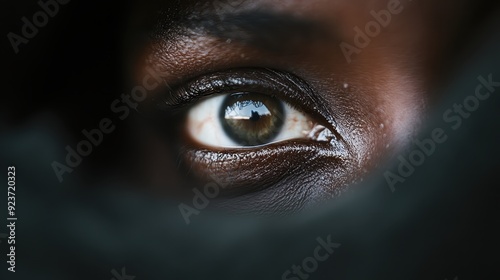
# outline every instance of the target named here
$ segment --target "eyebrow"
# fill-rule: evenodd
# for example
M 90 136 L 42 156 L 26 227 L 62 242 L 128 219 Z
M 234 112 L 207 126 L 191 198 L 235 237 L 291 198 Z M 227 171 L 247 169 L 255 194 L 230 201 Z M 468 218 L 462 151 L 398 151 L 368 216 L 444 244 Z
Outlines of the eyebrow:
M 255 10 L 250 11 L 236 12 L 226 13 L 222 14 L 214 12 L 206 12 L 192 16 L 175 24 L 181 29 L 185 29 L 203 33 L 226 41 L 229 40 L 252 46 L 264 50 L 271 52 L 289 52 L 295 50 L 302 49 L 315 42 L 319 42 L 330 41 L 334 36 L 319 22 L 312 19 L 301 18 L 282 12 Z

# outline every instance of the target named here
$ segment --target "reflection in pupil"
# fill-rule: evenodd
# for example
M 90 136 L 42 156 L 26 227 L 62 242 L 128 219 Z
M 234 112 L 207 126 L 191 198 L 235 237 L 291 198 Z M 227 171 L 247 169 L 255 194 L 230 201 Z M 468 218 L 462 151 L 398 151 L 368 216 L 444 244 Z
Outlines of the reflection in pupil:
M 260 116 L 258 112 L 254 111 L 252 111 L 251 114 L 250 120 L 253 121 L 258 121 L 260 118 Z
M 225 132 L 231 139 L 241 145 L 252 146 L 265 144 L 271 141 L 280 131 L 282 127 L 284 114 L 282 102 L 275 98 L 266 95 L 254 93 L 236 93 L 228 96 L 225 100 L 221 108 L 220 119 Z

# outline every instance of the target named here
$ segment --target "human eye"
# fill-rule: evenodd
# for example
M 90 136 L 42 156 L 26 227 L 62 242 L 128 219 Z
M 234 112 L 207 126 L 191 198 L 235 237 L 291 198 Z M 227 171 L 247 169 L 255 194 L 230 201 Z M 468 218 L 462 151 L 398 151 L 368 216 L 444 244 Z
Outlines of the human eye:
M 290 73 L 266 68 L 244 68 L 216 72 L 200 76 L 174 87 L 165 96 L 162 102 L 171 111 L 177 111 L 182 115 L 178 132 L 178 143 L 182 148 L 180 152 L 181 165 L 191 177 L 196 177 L 199 182 L 224 182 L 220 199 L 223 200 L 225 194 L 233 200 L 247 196 L 247 202 L 258 196 L 266 196 L 276 192 L 284 194 L 287 188 L 296 188 L 289 194 L 290 198 L 311 189 L 311 181 L 330 176 L 316 173 L 334 163 L 340 167 L 342 162 L 348 158 L 347 144 L 337 130 L 335 121 L 322 100 L 304 80 Z M 282 202 L 284 197 L 275 196 L 269 200 L 269 205 Z M 296 186 L 304 181 L 308 183 Z
M 161 188 L 173 193 L 184 192 L 187 199 L 192 198 L 192 187 L 202 188 L 210 182 L 222 186 L 221 192 L 211 205 L 226 205 L 235 210 L 286 212 L 299 210 L 326 199 L 339 196 L 351 185 L 361 180 L 387 156 L 401 147 L 407 140 L 405 129 L 413 127 L 421 106 L 414 106 L 420 88 L 419 83 L 407 80 L 411 73 L 394 71 L 398 66 L 382 62 L 384 54 L 373 53 L 360 63 L 348 64 L 338 46 L 346 37 L 343 32 L 344 25 L 330 24 L 328 19 L 311 15 L 296 16 L 285 9 L 268 12 L 251 8 L 231 12 L 224 20 L 205 12 L 192 16 L 195 20 L 186 22 L 180 19 L 177 25 L 165 31 L 163 23 L 145 50 L 146 64 L 161 73 L 168 88 L 151 94 L 164 111 L 154 121 L 159 127 L 156 148 L 152 146 L 156 177 L 164 179 L 168 187 Z
M 293 100 L 287 101 L 285 91 L 292 90 L 288 88 L 279 89 L 272 85 L 268 88 L 262 84 L 262 88 L 249 89 L 240 89 L 236 88 L 230 89 L 221 88 L 220 91 L 208 97 L 198 101 L 188 112 L 185 122 L 186 135 L 198 144 L 214 149 L 224 148 L 229 149 L 243 148 L 252 149 L 257 149 L 261 146 L 296 139 L 307 139 L 317 141 L 330 141 L 336 136 L 323 124 L 327 121 L 318 121 L 296 105 L 297 101 Z M 274 71 L 266 70 L 268 75 Z M 253 70 L 254 74 L 261 72 Z M 234 75 L 233 71 L 230 76 Z

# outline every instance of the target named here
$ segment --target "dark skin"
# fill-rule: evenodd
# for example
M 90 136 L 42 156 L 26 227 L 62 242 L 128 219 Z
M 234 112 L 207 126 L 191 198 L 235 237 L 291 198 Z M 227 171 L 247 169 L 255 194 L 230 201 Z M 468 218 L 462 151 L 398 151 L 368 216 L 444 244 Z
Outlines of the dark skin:
M 427 93 L 435 86 L 436 64 L 452 35 L 452 23 L 459 13 L 443 3 L 437 4 L 426 1 L 393 3 L 399 12 L 392 15 L 391 21 L 361 51 L 350 56 L 350 64 L 340 46 L 343 41 L 353 45 L 355 25 L 361 28 L 374 19 L 370 11 L 388 10 L 388 1 L 274 1 L 247 1 L 218 10 L 209 1 L 172 2 L 157 21 L 155 31 L 136 59 L 136 82 L 140 83 L 145 67 L 150 67 L 161 73 L 167 85 L 154 91 L 154 99 L 161 109 L 145 108 L 146 114 L 154 114 L 152 125 L 141 129 L 147 147 L 142 151 L 145 182 L 157 191 L 191 201 L 193 194 L 190 189 L 214 182 L 225 185 L 222 192 L 210 205 L 240 212 L 254 212 L 262 214 L 296 211 L 326 199 L 338 196 L 350 185 L 361 180 L 366 174 L 405 146 L 419 127 L 430 99 Z M 256 147 L 231 148 L 202 145 L 186 132 L 187 116 L 190 109 L 206 97 L 238 91 L 257 91 L 264 94 L 273 94 L 275 84 L 292 84 L 282 96 L 293 96 L 286 100 L 335 134 L 331 141 L 315 141 L 311 139 L 290 139 Z M 223 86 L 200 90 L 194 89 L 201 81 L 209 83 L 217 79 Z M 438 18 L 443 24 L 435 25 Z M 446 6 L 447 14 L 441 13 Z

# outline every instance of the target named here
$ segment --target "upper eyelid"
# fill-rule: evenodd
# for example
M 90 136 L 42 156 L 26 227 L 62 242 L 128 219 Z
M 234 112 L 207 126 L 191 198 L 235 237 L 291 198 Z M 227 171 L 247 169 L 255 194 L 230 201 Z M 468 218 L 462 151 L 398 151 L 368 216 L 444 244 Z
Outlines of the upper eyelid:
M 168 108 L 180 108 L 191 105 L 196 101 L 204 97 L 216 94 L 223 94 L 244 91 L 260 91 L 266 95 L 272 86 L 263 86 L 264 83 L 280 84 L 281 88 L 274 91 L 280 91 L 276 95 L 281 98 L 292 101 L 290 105 L 300 110 L 305 108 L 298 107 L 293 103 L 306 104 L 305 109 L 311 108 L 313 116 L 318 114 L 335 130 L 337 125 L 327 107 L 325 106 L 326 102 L 317 94 L 315 94 L 311 87 L 301 79 L 289 73 L 267 68 L 246 68 L 242 69 L 234 69 L 212 73 L 195 78 L 174 88 L 165 95 L 162 101 Z M 280 93 L 286 96 L 280 96 L 279 93 Z

